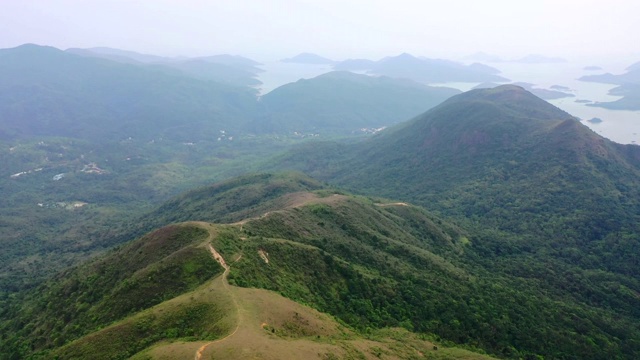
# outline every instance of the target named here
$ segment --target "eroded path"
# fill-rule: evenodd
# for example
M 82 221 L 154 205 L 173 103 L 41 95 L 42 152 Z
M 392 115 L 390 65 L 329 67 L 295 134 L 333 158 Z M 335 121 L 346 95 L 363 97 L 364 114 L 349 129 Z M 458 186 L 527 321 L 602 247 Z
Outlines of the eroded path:
M 201 346 L 196 352 L 194 359 L 197 360 L 201 360 L 203 352 L 211 345 L 224 341 L 229 338 L 236 334 L 236 333 L 240 327 L 241 321 L 241 317 L 240 308 L 237 300 L 234 294 L 230 291 L 229 286 L 227 279 L 230 270 L 230 266 L 226 262 L 219 252 L 218 253 L 210 243 L 206 245 L 211 253 L 213 258 L 225 269 L 220 279 L 222 282 L 223 288 L 228 292 L 231 297 L 237 312 L 238 316 L 236 323 L 235 329 L 228 335 L 220 339 L 215 340 L 207 343 Z M 209 229 L 210 235 L 208 240 L 213 239 L 213 235 Z

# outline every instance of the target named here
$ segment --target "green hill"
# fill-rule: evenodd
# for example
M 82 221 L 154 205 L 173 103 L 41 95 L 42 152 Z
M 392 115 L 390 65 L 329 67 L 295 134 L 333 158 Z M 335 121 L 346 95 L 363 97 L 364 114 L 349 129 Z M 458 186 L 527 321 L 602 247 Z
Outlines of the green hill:
M 266 115 L 256 123 L 256 127 L 268 132 L 296 131 L 300 133 L 318 133 L 323 135 L 329 133 L 345 134 L 366 132 L 398 123 L 425 111 L 459 92 L 455 89 L 430 87 L 407 80 L 394 79 L 386 77 L 374 77 L 346 72 L 331 72 L 312 79 L 302 79 L 296 82 L 282 86 L 261 97 L 261 104 L 265 105 Z
M 16 48 L 0 50 L 0 76 L 3 80 L 0 86 L 0 138 L 11 139 L 39 136 L 54 136 L 71 137 L 99 142 L 107 140 L 134 138 L 147 141 L 162 138 L 194 141 L 200 139 L 217 136 L 219 129 L 233 130 L 241 128 L 244 119 L 250 117 L 256 105 L 254 93 L 248 89 L 233 87 L 209 81 L 202 81 L 179 75 L 174 75 L 146 66 L 127 64 L 96 58 L 86 57 L 63 52 L 54 48 L 31 45 L 24 45 Z
M 277 199 L 282 200 L 282 196 L 289 193 L 312 191 L 324 189 L 325 185 L 305 175 L 297 173 L 269 174 L 264 173 L 245 175 L 187 192 L 167 201 L 155 210 L 142 217 L 138 222 L 146 224 L 149 228 L 153 228 L 176 222 L 188 221 L 192 220 L 223 223 L 234 222 L 260 215 L 284 205 L 280 203 L 273 203 Z
M 156 214 L 184 213 L 182 209 L 209 206 L 213 212 L 246 191 L 255 190 L 255 195 L 273 189 L 267 197 L 256 197 L 256 207 L 268 211 L 229 225 L 192 222 L 162 227 L 96 260 L 64 272 L 36 289 L 16 296 L 3 304 L 0 320 L 2 358 L 87 358 L 104 359 L 137 357 L 174 359 L 220 351 L 232 357 L 250 350 L 272 358 L 298 358 L 306 353 L 319 358 L 376 358 L 382 355 L 410 359 L 420 354 L 436 359 L 452 357 L 474 359 L 489 358 L 472 352 L 440 346 L 436 351 L 432 342 L 438 335 L 413 334 L 395 327 L 440 333 L 443 339 L 460 341 L 446 334 L 448 326 L 425 320 L 456 308 L 450 301 L 461 296 L 461 291 L 473 293 L 478 279 L 457 263 L 466 246 L 464 231 L 408 204 L 379 202 L 326 190 L 306 191 L 302 188 L 319 187 L 311 179 L 293 175 L 255 175 L 185 194 L 176 207 L 169 203 Z M 229 287 L 227 277 L 229 284 L 273 290 L 289 298 L 335 316 L 341 323 L 269 292 Z M 232 269 L 214 280 L 209 280 L 223 271 L 211 255 L 209 245 L 218 251 Z M 430 309 L 423 307 L 426 296 L 435 297 Z M 206 206 L 201 195 L 217 193 Z
M 61 346 L 71 340 L 87 334 L 135 313 L 194 289 L 210 278 L 222 272 L 222 268 L 212 259 L 207 249 L 198 246 L 210 236 L 208 232 L 194 225 L 172 225 L 153 232 L 97 260 L 66 271 L 53 278 L 35 291 L 31 291 L 20 302 L 4 308 L 2 315 L 2 358 L 23 358 L 28 353 Z M 164 329 L 153 329 L 161 333 Z
M 627 326 L 638 321 L 640 278 L 637 266 L 640 202 L 640 150 L 637 146 L 616 144 L 596 134 L 568 114 L 535 97 L 524 89 L 512 86 L 502 86 L 494 89 L 471 91 L 454 97 L 426 113 L 359 144 L 341 145 L 327 143 L 307 144 L 278 159 L 282 167 L 299 169 L 331 183 L 366 194 L 374 194 L 416 203 L 458 222 L 471 232 L 473 260 L 488 272 L 526 283 L 567 306 L 584 306 L 590 310 L 578 317 L 595 324 L 606 318 L 624 318 L 625 325 L 616 330 L 602 328 L 608 341 L 638 331 Z M 633 358 L 638 352 L 624 346 L 620 350 L 620 357 Z M 571 358 L 557 352 L 554 357 Z
M 254 77 L 262 70 L 257 67 L 258 63 L 252 60 L 239 56 L 221 55 L 193 58 L 169 58 L 110 48 L 97 48 L 83 49 L 71 48 L 65 52 L 88 57 L 96 57 L 123 63 L 142 65 L 146 64 L 153 65 L 156 70 L 165 70 L 168 74 L 175 73 L 177 69 L 181 74 L 202 80 L 209 80 L 241 87 L 254 86 L 262 83 Z

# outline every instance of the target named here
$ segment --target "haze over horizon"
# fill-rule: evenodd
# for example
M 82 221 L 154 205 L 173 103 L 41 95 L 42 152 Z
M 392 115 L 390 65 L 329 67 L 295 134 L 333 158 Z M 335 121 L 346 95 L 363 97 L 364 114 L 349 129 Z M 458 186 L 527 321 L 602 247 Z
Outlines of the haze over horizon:
M 343 1 L 278 0 L 266 2 L 251 1 L 210 3 L 205 1 L 140 0 L 135 2 L 100 0 L 85 2 L 73 0 L 47 1 L 25 0 L 4 3 L 0 19 L 0 48 L 14 47 L 26 43 L 54 46 L 63 49 L 75 47 L 84 48 L 103 46 L 166 56 L 199 56 L 227 53 L 247 56 L 263 61 L 289 57 L 301 52 L 311 52 L 339 60 L 349 58 L 378 58 L 403 52 L 430 57 L 460 58 L 480 51 L 510 59 L 535 54 L 573 59 L 616 60 L 622 62 L 637 61 L 640 57 L 640 43 L 632 41 L 632 35 L 640 30 L 637 15 L 640 11 L 640 2 L 617 0 L 605 2 L 596 0 L 555 2 L 550 0 L 509 2 L 497 0 L 478 2 L 459 0 L 436 4 L 411 0 Z

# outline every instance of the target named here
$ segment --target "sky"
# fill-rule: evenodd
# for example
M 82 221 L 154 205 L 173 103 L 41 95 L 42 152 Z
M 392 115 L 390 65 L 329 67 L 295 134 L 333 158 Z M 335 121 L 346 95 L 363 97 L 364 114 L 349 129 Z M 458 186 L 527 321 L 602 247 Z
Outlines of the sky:
M 376 59 L 405 52 L 420 56 L 456 59 L 481 51 L 507 58 L 516 58 L 531 54 L 575 58 L 640 57 L 640 1 L 634 0 L 422 0 L 119 0 L 0 0 L 0 48 L 14 47 L 26 43 L 48 45 L 63 49 L 74 47 L 85 48 L 103 46 L 166 56 L 201 56 L 227 53 L 247 56 L 261 61 L 276 60 L 303 52 L 311 52 L 337 60 L 349 58 L 365 58 Z

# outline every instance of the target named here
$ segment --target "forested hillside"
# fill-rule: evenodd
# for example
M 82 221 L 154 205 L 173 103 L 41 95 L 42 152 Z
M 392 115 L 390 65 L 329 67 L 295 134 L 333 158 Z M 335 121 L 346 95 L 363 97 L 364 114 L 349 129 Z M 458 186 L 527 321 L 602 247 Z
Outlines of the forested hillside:
M 302 79 L 294 83 L 281 86 L 261 97 L 261 103 L 266 107 L 266 116 L 255 121 L 256 128 L 271 132 L 284 130 L 320 134 L 334 133 L 341 134 L 375 132 L 385 127 L 393 125 L 411 118 L 438 104 L 460 91 L 451 88 L 431 87 L 409 80 L 386 77 L 374 77 L 342 71 L 338 71 L 321 75 L 312 79 Z
M 491 274 L 503 274 L 534 287 L 551 298 L 565 303 L 574 302 L 587 306 L 591 314 L 601 313 L 604 318 L 629 317 L 629 322 L 617 330 L 610 328 L 604 331 L 614 338 L 634 332 L 626 326 L 637 321 L 640 286 L 637 263 L 640 204 L 639 147 L 632 145 L 620 145 L 600 137 L 569 115 L 517 87 L 505 86 L 487 90 L 476 90 L 454 97 L 423 115 L 359 144 L 351 145 L 322 144 L 306 145 L 277 160 L 283 168 L 293 167 L 361 193 L 387 196 L 418 204 L 456 221 L 471 232 L 470 241 L 476 261 Z M 622 352 L 631 359 L 637 350 L 627 349 Z M 594 325 L 602 322 L 587 316 Z M 635 343 L 632 336 L 626 344 Z
M 319 186 L 314 180 L 297 174 L 262 174 L 244 177 L 188 193 L 159 208 L 155 214 L 167 218 L 188 214 L 190 209 L 199 209 L 190 215 L 195 219 L 210 217 L 206 210 L 214 214 L 240 200 L 239 212 L 227 221 L 236 221 L 242 212 L 251 217 L 226 225 L 191 222 L 165 226 L 87 264 L 67 270 L 36 289 L 4 303 L 0 329 L 5 336 L 1 339 L 2 356 L 11 359 L 32 356 L 36 358 L 91 356 L 95 358 L 125 358 L 178 341 L 190 343 L 227 336 L 233 340 L 233 307 L 251 300 L 238 293 L 231 304 L 217 281 L 198 287 L 220 271 L 208 249 L 209 245 L 218 250 L 231 268 L 228 279 L 230 285 L 268 289 L 337 317 L 347 326 L 338 333 L 330 329 L 336 326 L 324 319 L 323 330 L 311 328 L 295 305 L 284 302 L 282 310 L 297 309 L 292 322 L 284 322 L 276 312 L 260 328 L 261 332 L 291 339 L 305 338 L 317 346 L 325 344 L 343 344 L 327 350 L 340 354 L 345 349 L 366 359 L 381 351 L 386 337 L 404 333 L 402 338 L 413 343 L 412 347 L 393 346 L 384 351 L 388 354 L 410 359 L 417 350 L 413 346 L 420 346 L 422 353 L 436 349 L 416 340 L 430 338 L 451 345 L 456 341 L 474 349 L 487 348 L 485 340 L 466 341 L 474 337 L 436 319 L 445 312 L 453 319 L 462 319 L 463 313 L 451 303 L 484 282 L 460 261 L 468 244 L 464 231 L 420 209 L 406 204 L 372 200 L 326 189 L 308 191 Z M 400 330 L 377 331 L 389 327 L 401 327 L 423 333 L 420 337 Z M 444 347 L 431 355 L 435 358 L 451 356 L 450 350 Z M 384 341 L 366 352 L 360 343 Z M 462 358 L 482 358 L 472 353 L 454 350 Z M 214 201 L 202 203 L 204 193 L 214 194 Z M 434 299 L 429 308 L 422 306 L 425 295 Z M 238 319 L 237 329 L 247 326 Z M 490 300 L 489 293 L 477 295 Z M 261 299 L 266 295 L 253 292 Z

